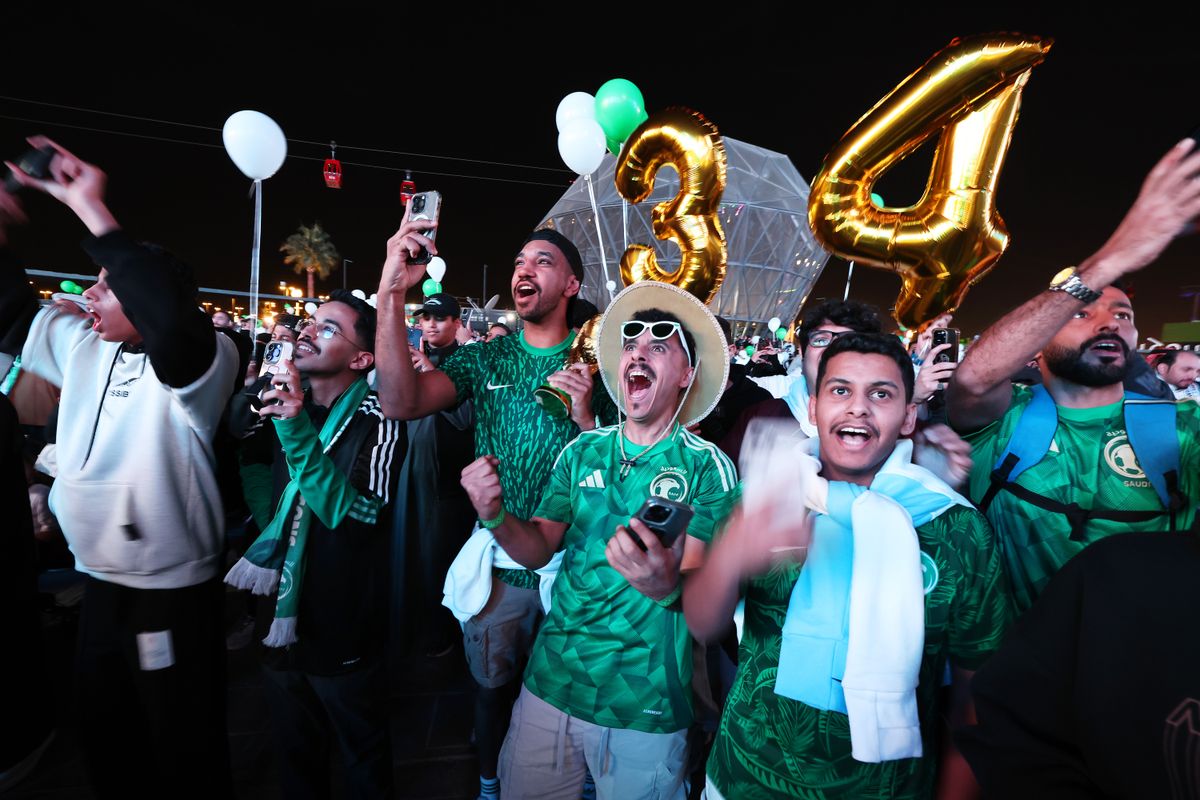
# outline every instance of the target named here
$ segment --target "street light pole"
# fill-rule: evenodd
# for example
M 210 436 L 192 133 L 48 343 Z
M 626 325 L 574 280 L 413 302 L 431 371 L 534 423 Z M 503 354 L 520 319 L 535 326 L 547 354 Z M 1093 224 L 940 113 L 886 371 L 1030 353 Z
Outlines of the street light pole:
M 347 283 L 348 279 L 347 274 L 347 265 L 354 262 L 349 259 L 343 259 L 343 290 L 347 289 Z
M 483 266 L 483 281 L 482 292 L 480 300 L 481 303 L 485 303 L 488 297 L 486 289 L 487 287 L 487 272 L 488 266 L 485 262 Z

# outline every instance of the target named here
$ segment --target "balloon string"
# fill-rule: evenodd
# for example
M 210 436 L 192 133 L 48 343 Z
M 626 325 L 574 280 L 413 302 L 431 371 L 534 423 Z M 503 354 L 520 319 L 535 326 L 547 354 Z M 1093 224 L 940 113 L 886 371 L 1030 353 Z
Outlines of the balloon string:
M 622 196 L 622 212 L 623 252 L 628 249 L 628 219 L 627 221 L 628 204 L 627 200 Z
M 257 321 L 258 317 L 257 308 L 259 299 L 261 222 L 262 208 L 262 181 L 257 179 L 254 183 L 255 193 L 255 209 L 252 254 L 249 310 L 251 319 Z M 258 322 L 254 322 L 255 328 Z
M 584 174 L 584 178 L 587 186 L 595 224 L 599 251 L 601 260 L 602 270 L 605 282 L 605 287 L 609 294 L 609 301 L 613 296 L 613 290 L 608 288 L 611 281 L 609 274 L 603 243 L 598 207 L 590 174 Z
M 851 280 L 854 269 L 854 261 L 849 261 L 849 265 L 846 283 L 844 292 L 843 301 L 847 300 L 850 288 Z

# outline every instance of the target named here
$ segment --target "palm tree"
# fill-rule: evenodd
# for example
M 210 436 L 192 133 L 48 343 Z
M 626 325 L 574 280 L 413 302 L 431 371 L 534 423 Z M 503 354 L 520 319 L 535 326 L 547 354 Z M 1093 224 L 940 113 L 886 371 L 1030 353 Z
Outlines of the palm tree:
M 279 250 L 285 254 L 284 263 L 292 266 L 296 274 L 307 273 L 307 297 L 316 297 L 314 283 L 314 273 L 322 279 L 326 278 L 340 265 L 340 256 L 332 242 L 327 231 L 322 228 L 319 222 L 315 222 L 311 227 L 300 225 L 297 232 L 289 236 Z

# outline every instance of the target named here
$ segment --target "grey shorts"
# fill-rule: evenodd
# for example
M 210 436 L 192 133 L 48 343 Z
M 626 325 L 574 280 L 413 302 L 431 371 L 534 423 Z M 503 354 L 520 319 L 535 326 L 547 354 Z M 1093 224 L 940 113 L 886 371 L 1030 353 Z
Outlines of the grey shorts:
M 579 800 L 586 772 L 590 771 L 596 786 L 597 800 L 684 800 L 687 795 L 684 780 L 687 749 L 687 729 L 671 733 L 654 733 L 601 726 L 570 716 L 522 687 L 500 755 L 498 772 L 503 800 Z
M 491 594 L 485 607 L 463 625 L 465 653 L 471 675 L 479 685 L 485 688 L 498 688 L 520 678 L 544 615 L 539 590 L 511 586 L 493 576 Z

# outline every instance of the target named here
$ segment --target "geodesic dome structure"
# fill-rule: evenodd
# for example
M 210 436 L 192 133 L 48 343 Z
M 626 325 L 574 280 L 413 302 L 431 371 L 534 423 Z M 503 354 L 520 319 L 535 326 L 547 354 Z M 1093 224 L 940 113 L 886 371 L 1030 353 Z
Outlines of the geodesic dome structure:
M 727 185 L 720 204 L 719 218 L 727 239 L 727 272 L 722 286 L 710 304 L 711 311 L 729 320 L 738 335 L 766 334 L 765 321 L 777 315 L 785 327 L 794 320 L 829 257 L 813 237 L 807 221 L 809 186 L 785 155 L 724 136 L 727 159 Z M 638 204 L 624 204 L 614 185 L 616 158 L 608 154 L 592 179 L 597 203 L 607 276 L 602 268 L 601 250 L 586 181 L 579 178 L 545 216 L 539 227 L 554 227 L 578 246 L 586 270 L 582 295 L 603 309 L 610 299 L 604 284 L 611 278 L 621 290 L 620 258 L 628 242 L 654 246 L 660 266 L 665 270 L 677 268 L 681 259 L 675 243 L 656 239 L 650 224 L 653 205 L 673 197 L 679 189 L 679 177 L 672 167 L 659 170 L 651 197 Z

